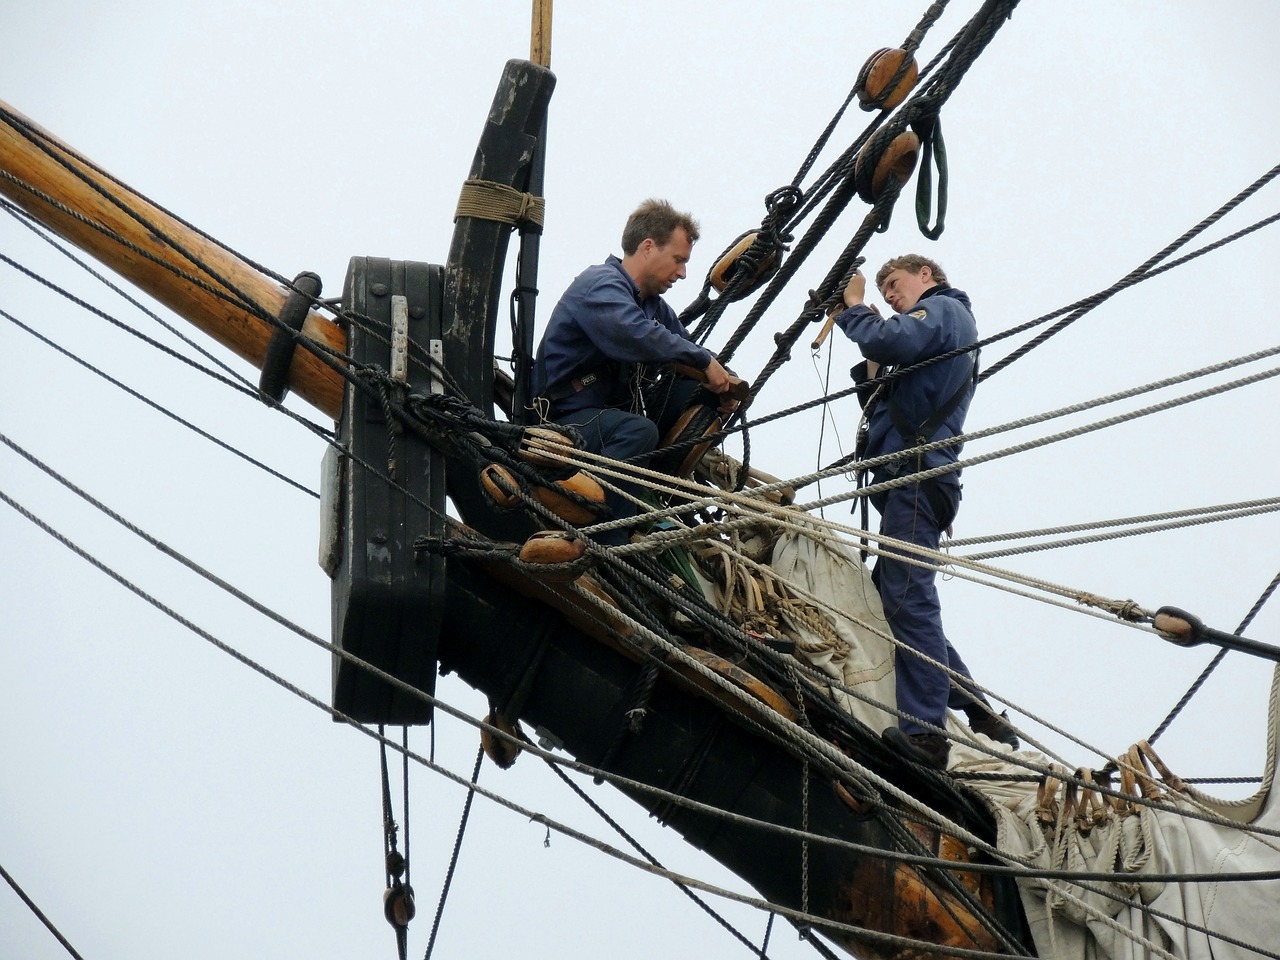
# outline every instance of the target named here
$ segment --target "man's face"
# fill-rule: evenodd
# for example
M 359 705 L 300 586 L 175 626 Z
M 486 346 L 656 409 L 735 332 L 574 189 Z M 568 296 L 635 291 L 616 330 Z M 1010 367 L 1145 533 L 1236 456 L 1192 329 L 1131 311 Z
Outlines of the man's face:
M 643 297 L 663 294 L 669 290 L 675 282 L 686 277 L 686 265 L 691 256 L 692 244 L 685 229 L 677 226 L 666 244 L 660 246 L 650 238 L 643 241 L 640 248 L 640 275 L 635 279 Z
M 886 302 L 895 313 L 903 313 L 914 307 L 925 291 L 936 284 L 930 267 L 924 265 L 919 272 L 914 274 L 903 268 L 896 269 L 886 276 L 879 290 Z

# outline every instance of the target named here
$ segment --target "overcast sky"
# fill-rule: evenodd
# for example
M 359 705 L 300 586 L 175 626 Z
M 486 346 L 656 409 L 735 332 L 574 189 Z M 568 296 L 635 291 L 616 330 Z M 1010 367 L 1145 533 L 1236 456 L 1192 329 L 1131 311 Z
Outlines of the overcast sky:
M 377 748 L 233 660 L 108 579 L 7 507 L 0 510 L 0 861 L 86 958 L 394 956 L 394 938 L 381 913 L 382 847 Z M 453 209 L 504 60 L 528 55 L 528 3 L 218 3 L 50 1 L 9 7 L 0 18 L 0 97 L 156 201 L 280 274 L 314 269 L 334 296 L 354 255 L 444 262 Z M 947 230 L 936 244 L 918 235 L 908 201 L 866 251 L 872 265 L 912 249 L 934 256 L 972 297 L 982 333 L 1001 331 L 1108 286 L 1280 162 L 1276 8 L 1264 2 L 1024 2 L 942 113 L 952 175 Z M 615 251 L 624 216 L 645 196 L 663 196 L 700 218 L 704 238 L 671 302 L 682 308 L 725 243 L 760 222 L 765 194 L 789 181 L 871 51 L 903 41 L 925 3 L 597 3 L 563 0 L 556 5 L 540 319 L 577 271 Z M 328 636 L 330 586 L 315 562 L 317 509 L 314 499 L 209 444 L 3 322 L 0 432 L 153 534 L 309 630 Z M 476 801 L 435 956 L 746 957 L 747 951 L 668 884 L 622 866 L 485 801 Z M 1275 381 L 967 471 L 957 536 L 967 537 L 1275 496 Z M 1276 346 L 1280 333 L 1271 304 L 1280 235 L 1276 226 L 1120 295 L 982 386 L 968 417 L 974 430 Z M 1004 696 L 1020 723 L 1032 711 L 1111 755 L 1151 733 L 1213 653 L 1173 648 L 1151 635 L 954 579 L 941 585 L 947 629 L 979 680 Z M 1000 565 L 1101 596 L 1180 606 L 1232 631 L 1280 567 L 1280 520 L 1272 515 L 1008 559 Z M 317 487 L 322 445 L 298 425 L 162 356 L 0 265 L 0 307 L 137 390 L 309 487 Z M 329 657 L 182 570 L 1 448 L 0 489 L 200 627 L 321 698 L 328 699 Z M 1262 769 L 1270 664 L 1232 655 L 1156 748 L 1182 776 L 1257 776 Z M 411 775 L 412 870 L 419 904 L 408 953 L 421 957 L 465 792 L 419 769 Z M 752 461 L 783 477 L 804 473 L 850 450 L 858 412 L 849 399 L 834 407 L 819 450 L 819 412 L 754 432 Z M 168 343 L 174 339 L 4 215 L 0 250 Z M 733 364 L 751 379 L 864 213 L 855 203 Z M 486 765 L 480 781 L 523 805 L 615 841 L 536 759 L 502 773 Z M 587 787 L 671 867 L 743 891 L 745 886 L 604 787 Z M 66 956 L 14 894 L 0 886 L 0 954 L 32 960 Z M 820 394 L 829 356 L 813 361 L 803 345 L 757 403 L 756 416 Z M 466 776 L 478 745 L 472 728 L 444 718 L 435 734 L 437 758 Z M 1277 212 L 1280 191 L 1273 184 L 1205 236 L 1212 240 Z M 927 60 L 979 4 L 958 1 L 924 44 Z M 844 388 L 857 350 L 844 340 L 832 345 L 830 389 Z M 969 445 L 972 457 L 1062 428 L 1050 425 Z M 476 714 L 484 699 L 448 677 L 438 694 Z M 1075 764 L 1099 764 L 1097 755 L 1027 723 Z M 764 933 L 764 915 L 717 903 L 751 939 Z M 1280 644 L 1280 607 L 1259 615 L 1248 635 Z M 780 959 L 813 954 L 779 926 L 769 952 Z M 867 116 L 857 111 L 835 134 L 841 147 L 856 136 Z

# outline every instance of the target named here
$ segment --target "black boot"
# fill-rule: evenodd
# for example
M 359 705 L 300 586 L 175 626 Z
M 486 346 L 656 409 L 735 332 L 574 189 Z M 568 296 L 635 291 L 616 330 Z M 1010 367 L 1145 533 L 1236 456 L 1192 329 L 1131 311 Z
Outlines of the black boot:
M 1016 750 L 1020 746 L 1020 742 L 1008 718 L 1007 710 L 997 715 L 988 705 L 976 703 L 963 708 L 968 720 L 968 725 L 973 732 L 981 734 L 999 742 L 1004 743 Z
M 950 743 L 943 735 L 931 733 L 908 734 L 896 727 L 889 727 L 882 732 L 882 739 L 900 753 L 922 765 L 940 771 L 945 771 L 950 749 Z

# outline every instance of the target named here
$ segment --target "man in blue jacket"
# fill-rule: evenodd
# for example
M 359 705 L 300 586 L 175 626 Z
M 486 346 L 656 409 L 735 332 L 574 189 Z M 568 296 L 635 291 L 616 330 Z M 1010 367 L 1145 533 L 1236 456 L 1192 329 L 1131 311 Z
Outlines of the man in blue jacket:
M 914 555 L 885 546 L 873 572 L 889 626 L 906 650 L 900 650 L 895 663 L 898 708 L 905 714 L 897 727 L 884 731 L 884 738 L 910 757 L 937 769 L 945 769 L 950 746 L 946 738 L 920 723 L 944 728 L 948 706 L 965 711 L 972 729 L 1015 747 L 1019 742 L 1006 718 L 995 714 L 981 694 L 911 652 L 916 651 L 972 681 L 970 672 L 944 633 L 934 571 L 897 559 Z M 835 322 L 860 348 L 868 363 L 866 377 L 871 380 L 890 368 L 904 368 L 977 342 L 977 329 L 967 294 L 950 286 L 939 264 L 917 254 L 890 259 L 877 273 L 876 284 L 894 314 L 885 318 L 864 304 L 865 278 L 856 272 L 843 293 L 844 309 Z M 873 468 L 872 481 L 876 484 L 957 461 L 960 443 L 912 455 L 909 449 L 962 434 L 975 380 L 977 353 L 970 351 L 886 382 L 869 409 L 864 460 L 904 451 L 905 455 Z M 956 514 L 961 496 L 959 470 L 873 494 L 870 500 L 881 515 L 881 534 L 935 551 Z
M 732 387 L 728 373 L 711 352 L 693 343 L 674 311 L 661 296 L 686 275 L 686 266 L 699 233 L 696 221 L 664 201 L 650 199 L 630 215 L 622 235 L 623 257 L 609 256 L 604 263 L 588 267 L 571 284 L 553 310 L 537 354 L 534 389 L 541 400 L 543 419 L 579 428 L 588 451 L 644 466 L 659 440 L 658 426 L 644 412 L 640 386 L 645 364 L 678 363 L 704 373 L 706 389 L 721 395 Z M 636 513 L 631 502 L 610 492 L 605 499 L 615 515 L 622 518 Z M 605 544 L 625 543 L 629 532 L 617 529 L 598 538 Z

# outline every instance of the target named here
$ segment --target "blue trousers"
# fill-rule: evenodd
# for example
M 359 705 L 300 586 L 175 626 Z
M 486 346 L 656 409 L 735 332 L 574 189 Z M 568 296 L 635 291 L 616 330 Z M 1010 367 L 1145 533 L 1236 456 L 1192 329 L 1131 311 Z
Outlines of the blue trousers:
M 613 408 L 587 408 L 559 416 L 556 422 L 574 426 L 581 432 L 587 451 L 619 460 L 628 460 L 633 457 L 640 458 L 632 462 L 640 466 L 648 466 L 648 456 L 656 447 L 659 439 L 657 426 L 645 416 Z M 606 503 L 615 518 L 631 517 L 637 512 L 635 505 L 624 497 L 607 490 Z M 619 545 L 629 541 L 630 529 L 623 528 L 601 534 L 594 539 L 605 545 Z M 618 485 L 635 492 L 631 485 L 623 483 Z
M 901 561 L 892 555 L 881 555 L 877 560 L 871 576 L 879 591 L 887 620 L 894 637 L 909 649 L 898 649 L 895 659 L 897 704 L 900 710 L 930 724 L 944 728 L 947 706 L 960 709 L 986 699 L 958 685 L 941 669 L 913 655 L 916 650 L 971 680 L 971 673 L 943 631 L 940 604 L 935 583 L 936 571 Z M 871 501 L 881 515 L 881 534 L 934 550 L 939 546 L 941 533 L 954 519 L 960 497 L 959 484 L 928 481 L 902 486 L 873 496 Z M 899 726 L 907 734 L 933 732 L 910 720 L 902 719 Z M 892 546 L 883 548 L 893 554 Z

